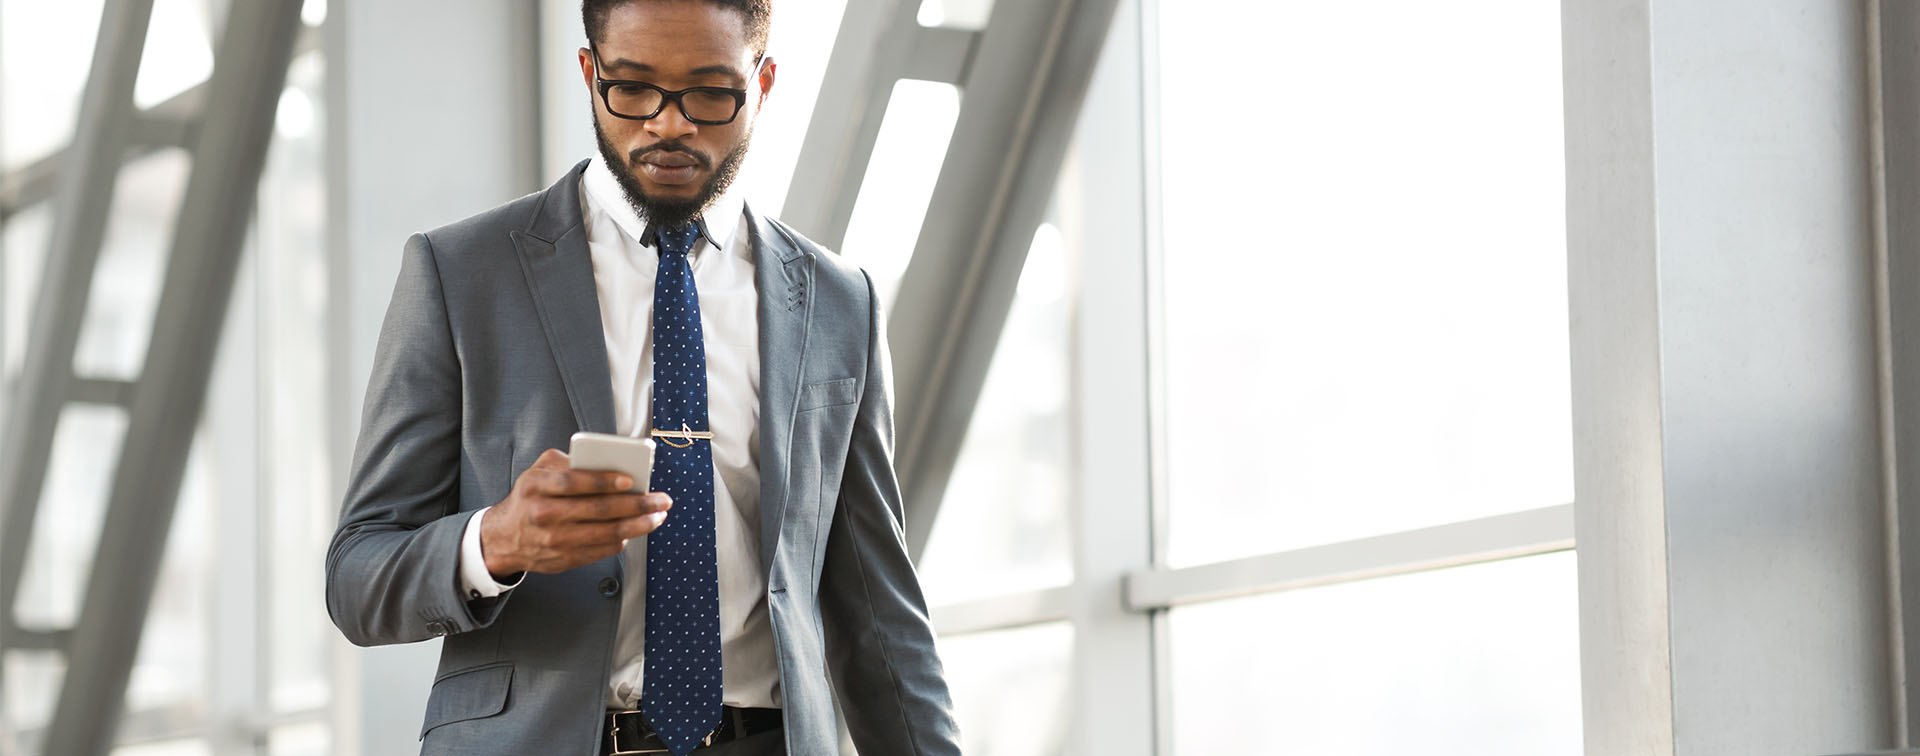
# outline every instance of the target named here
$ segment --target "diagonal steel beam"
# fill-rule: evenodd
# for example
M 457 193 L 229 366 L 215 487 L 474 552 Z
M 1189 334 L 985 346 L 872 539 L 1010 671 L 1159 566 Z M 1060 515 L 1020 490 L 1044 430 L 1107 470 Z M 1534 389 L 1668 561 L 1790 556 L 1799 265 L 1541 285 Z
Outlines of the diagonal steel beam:
M 40 294 L 35 300 L 24 364 L 4 425 L 0 425 L 0 648 L 11 646 L 10 639 L 19 633 L 14 608 L 59 415 L 73 384 L 73 358 L 111 203 L 101 200 L 113 196 L 134 111 L 132 95 L 152 9 L 153 0 L 119 0 L 104 7 L 89 76 L 82 95 L 75 136 L 66 153 L 64 169 L 53 179 L 54 220 Z
M 130 162 L 165 147 L 189 147 L 203 109 L 208 85 L 203 82 L 137 113 L 133 126 L 127 133 L 123 161 Z M 0 175 L 0 222 L 28 207 L 53 195 L 56 179 L 63 174 L 63 167 L 72 148 L 56 151 L 18 168 Z M 320 34 L 316 27 L 304 27 L 296 46 L 295 57 L 320 48 Z
M 1035 231 L 1044 219 L 1102 48 L 1112 26 L 1117 0 L 1033 0 L 997 3 L 971 67 L 956 128 L 889 323 L 898 398 L 896 462 L 903 487 L 908 545 L 916 560 L 924 550 L 1010 308 Z
M 144 368 L 132 394 L 130 418 L 72 648 L 86 651 L 71 654 L 45 750 L 53 754 L 102 755 L 110 748 L 170 527 L 189 449 L 206 399 L 207 386 L 266 155 L 276 110 L 299 28 L 299 2 L 250 3 L 232 5 L 210 82 L 211 90 L 193 151 L 193 167 L 183 200 Z
M 913 60 L 912 35 L 903 31 L 919 28 L 915 19 L 919 3 L 899 0 L 848 0 L 825 76 L 801 150 L 782 215 L 790 223 L 820 243 L 837 250 L 844 241 L 847 228 L 895 83 Z
M 832 248 L 842 244 L 894 85 L 902 78 L 936 79 L 960 85 L 965 92 L 959 118 L 889 323 L 898 398 L 896 418 L 897 460 L 907 512 L 907 540 L 916 560 L 923 550 L 1004 323 L 1032 236 L 1045 214 L 1100 52 L 1113 21 L 1118 0 L 1031 0 L 997 3 L 984 32 L 919 26 L 916 3 L 898 0 L 849 0 L 783 214 L 806 233 Z

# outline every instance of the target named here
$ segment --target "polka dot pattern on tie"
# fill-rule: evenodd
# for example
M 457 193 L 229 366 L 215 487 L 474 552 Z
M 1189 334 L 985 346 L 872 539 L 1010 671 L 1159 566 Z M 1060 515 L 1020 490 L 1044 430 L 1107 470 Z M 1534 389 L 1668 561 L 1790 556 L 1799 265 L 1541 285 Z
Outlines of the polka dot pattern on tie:
M 641 711 L 674 756 L 684 756 L 720 723 L 722 712 L 722 673 L 715 550 L 714 479 L 711 440 L 695 439 L 682 448 L 679 442 L 657 444 L 651 486 L 670 495 L 675 502 L 665 523 L 647 537 L 646 634 Z M 700 237 L 697 225 L 656 231 L 660 256 L 654 291 L 652 427 L 662 430 L 708 431 L 707 379 L 698 300 L 687 254 Z

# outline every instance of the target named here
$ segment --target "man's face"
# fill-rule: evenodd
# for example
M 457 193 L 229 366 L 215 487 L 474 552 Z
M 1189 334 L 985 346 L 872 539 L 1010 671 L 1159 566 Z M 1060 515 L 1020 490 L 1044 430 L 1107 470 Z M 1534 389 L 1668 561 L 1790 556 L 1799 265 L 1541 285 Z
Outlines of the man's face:
M 755 119 L 774 80 L 775 68 L 770 60 L 757 67 L 744 16 L 736 10 L 697 0 L 636 0 L 613 8 L 597 45 L 599 79 L 641 81 L 672 92 L 696 86 L 747 90 L 747 100 L 730 123 L 716 125 L 696 124 L 675 104 L 668 102 L 655 117 L 645 120 L 623 119 L 610 112 L 595 83 L 595 54 L 591 49 L 579 50 L 580 67 L 594 103 L 596 136 L 603 157 L 635 207 L 652 222 L 669 227 L 682 226 L 699 216 L 732 180 L 747 149 Z

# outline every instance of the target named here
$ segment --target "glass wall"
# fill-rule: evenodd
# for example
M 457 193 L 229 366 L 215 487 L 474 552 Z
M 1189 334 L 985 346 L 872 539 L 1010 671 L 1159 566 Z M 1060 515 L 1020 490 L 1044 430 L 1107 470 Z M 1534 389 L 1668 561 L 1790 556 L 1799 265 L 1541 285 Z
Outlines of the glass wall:
M 1573 501 L 1558 7 L 1514 0 L 1442 5 L 1164 0 L 1123 6 L 1120 30 L 1145 29 L 1110 41 L 1100 76 L 1129 80 L 1138 104 L 1097 97 L 1082 115 L 1083 130 L 1146 123 L 1136 154 L 1074 152 L 1030 257 L 921 567 L 936 618 L 967 615 L 966 632 L 942 636 L 970 753 L 1078 753 L 1070 737 L 1008 738 L 1020 711 L 1072 722 L 1072 706 L 1099 696 L 1049 682 L 1075 665 L 1149 664 L 1162 747 L 1174 753 L 1573 754 L 1581 750 L 1577 585 L 1571 551 L 1365 580 L 1323 575 L 1309 588 L 1137 608 L 1159 619 L 1134 651 L 1142 661 L 1079 656 L 1075 639 L 1109 628 L 1056 621 L 1072 602 L 1126 600 L 1104 576 L 1074 575 L 1075 550 L 1134 549 L 1130 544 L 1073 543 L 1076 477 L 1131 462 L 1090 456 L 1077 428 L 1073 399 L 1111 379 L 1074 362 L 1076 339 L 1132 341 L 1149 356 L 1156 406 L 1089 407 L 1086 411 L 1143 415 L 1139 456 L 1159 460 L 1137 500 L 1081 501 L 1078 518 L 1151 518 L 1160 552 L 1132 577 L 1241 559 L 1255 560 L 1375 537 L 1566 505 Z M 1090 266 L 1145 266 L 1144 323 L 1082 310 L 1079 288 Z M 969 649 L 1021 637 L 1022 680 L 983 691 L 973 679 L 999 675 Z M 1085 182 L 1076 161 L 1139 161 L 1144 182 L 1137 190 Z M 1142 226 L 1138 248 L 1085 247 L 1089 224 Z M 973 621 L 980 607 L 1001 598 L 992 611 L 1029 615 Z
M 1159 4 L 1158 141 L 1164 244 L 1168 473 L 1172 511 L 1170 561 L 1178 565 L 1337 541 L 1572 501 L 1558 6 L 1526 0 L 1364 3 L 1197 1 Z M 1246 33 L 1224 39 L 1217 19 L 1231 17 Z M 1204 139 L 1191 128 L 1201 122 L 1221 129 Z
M 1548 555 L 1195 605 L 1170 611 L 1172 727 L 1176 754 L 1292 753 L 1576 756 L 1582 752 L 1575 560 L 1571 551 Z
M 281 100 L 202 419 L 198 425 L 126 697 L 127 715 L 115 719 L 126 754 L 328 754 L 329 662 L 333 634 L 320 603 L 322 552 L 332 529 L 332 453 L 326 442 L 324 389 L 327 312 L 324 64 L 316 43 L 326 3 L 314 0 L 305 7 L 306 29 Z M 0 0 L 0 164 L 5 186 L 35 200 L 0 213 L 0 363 L 9 402 L 23 363 L 35 297 L 66 295 L 40 286 L 55 211 L 43 197 L 71 139 L 103 4 Z M 136 380 L 140 377 L 182 194 L 193 165 L 189 143 L 157 144 L 138 136 L 108 202 L 105 237 L 88 297 L 73 369 L 83 379 Z M 119 406 L 76 403 L 63 411 L 18 602 L 7 610 L 28 629 L 65 629 L 77 620 L 128 413 Z M 221 0 L 156 0 L 133 96 L 135 108 L 188 113 L 204 92 L 227 13 Z M 0 668 L 5 706 L 0 708 L 0 753 L 31 753 L 50 718 L 65 666 L 59 653 L 10 650 Z
M 1071 384 L 1071 326 L 1076 304 L 1072 283 L 1077 247 L 1070 247 L 1060 226 L 1046 222 L 1035 235 L 1009 314 L 921 564 L 922 584 L 931 600 L 946 603 L 980 599 L 1064 585 L 1073 581 L 1067 524 L 1072 469 L 1069 403 Z
M 1581 742 L 1574 557 L 1566 552 L 1227 599 L 1130 606 L 1127 579 L 1565 504 L 1571 500 L 1558 8 L 1522 0 L 1369 4 L 1153 0 L 1127 3 L 1099 76 L 1125 82 L 1134 104 L 1092 104 L 1030 251 L 921 565 L 969 754 L 1075 754 L 1079 671 L 1093 665 L 1150 665 L 1158 732 L 1172 753 L 1577 753 Z M 326 61 L 309 41 L 290 70 L 204 417 L 197 434 L 132 682 L 122 754 L 334 753 L 328 710 L 365 693 L 333 689 L 329 668 L 338 641 L 319 600 L 340 459 L 327 443 L 330 303 L 340 301 L 327 268 Z M 75 367 L 86 377 L 137 378 L 191 154 L 177 146 L 143 150 L 122 169 Z M 903 79 L 893 88 L 842 251 L 871 272 L 891 304 L 945 161 L 960 118 L 965 86 Z M 102 3 L 0 0 L 0 169 L 21 176 L 69 140 L 86 66 L 46 66 L 91 48 Z M 116 448 L 127 414 L 113 405 L 73 405 L 62 417 L 47 493 L 16 618 L 31 628 L 65 627 L 75 619 L 106 494 L 91 448 Z M 781 77 L 739 187 L 758 210 L 779 214 L 845 4 L 837 0 L 799 12 L 782 3 L 772 42 Z M 206 78 L 226 7 L 217 0 L 158 0 L 135 101 L 144 108 L 176 101 Z M 0 231 L 0 378 L 18 376 L 54 211 L 42 202 L 6 208 Z M 64 667 L 57 653 L 10 651 L 0 662 L 0 755 L 32 743 L 46 723 Z M 1139 415 L 1136 444 L 1154 482 L 1127 498 L 1089 503 L 1076 482 L 1136 462 L 1088 454 L 1085 413 Z M 1083 364 L 1088 333 L 1148 356 L 1153 406 L 1083 404 L 1111 378 Z M 1088 310 L 1090 270 L 1130 265 L 1145 278 L 1134 319 Z M 1151 632 L 1125 653 L 1088 651 L 1109 629 L 1066 605 L 1122 606 Z M 919 23 L 965 30 L 989 29 L 989 0 L 922 0 Z M 1128 518 L 1152 530 L 1157 547 L 1090 541 L 1088 518 Z M 1101 549 L 1158 551 L 1126 576 L 1075 574 Z M 1144 129 L 1129 150 L 1092 152 L 1084 134 L 1112 124 Z M 1089 182 L 1090 164 L 1137 165 L 1138 187 Z M 1029 606 L 993 622 L 948 622 L 952 609 Z M 1132 227 L 1132 246 L 1087 241 L 1110 226 Z M 325 21 L 325 3 L 308 0 L 308 24 Z
M 1522 0 L 1367 4 L 1203 0 L 1158 4 L 1155 112 L 1163 303 L 1168 566 L 1176 567 L 1347 541 L 1573 501 L 1558 6 Z M 1577 592 L 1571 553 L 1172 609 L 1169 626 L 1175 752 L 1552 754 L 1580 753 Z M 1251 729 L 1235 711 L 1269 713 Z
M 847 0 L 809 0 L 805 2 L 775 2 L 767 54 L 778 63 L 776 84 L 756 122 L 750 156 L 743 165 L 736 186 L 757 210 L 778 218 L 786 199 L 809 121 L 814 116 L 816 100 L 820 92 Z M 571 59 L 572 49 L 549 52 Z M 569 8 L 577 7 L 579 2 L 565 1 Z M 584 111 L 576 117 L 585 121 Z
M 1068 748 L 1069 669 L 1073 640 L 1072 628 L 1064 622 L 941 638 L 938 649 L 945 667 L 963 740 L 963 753 L 1002 756 L 1050 756 L 1076 752 Z

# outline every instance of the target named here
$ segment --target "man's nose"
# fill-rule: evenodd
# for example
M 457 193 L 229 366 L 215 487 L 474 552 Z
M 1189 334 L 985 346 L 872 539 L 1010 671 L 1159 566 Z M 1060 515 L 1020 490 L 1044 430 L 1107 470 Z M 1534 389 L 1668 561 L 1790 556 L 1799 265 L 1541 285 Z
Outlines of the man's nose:
M 665 104 L 660 113 L 653 118 L 646 121 L 648 133 L 661 141 L 669 141 L 692 135 L 699 126 L 686 118 L 681 105 L 677 102 L 670 102 Z

